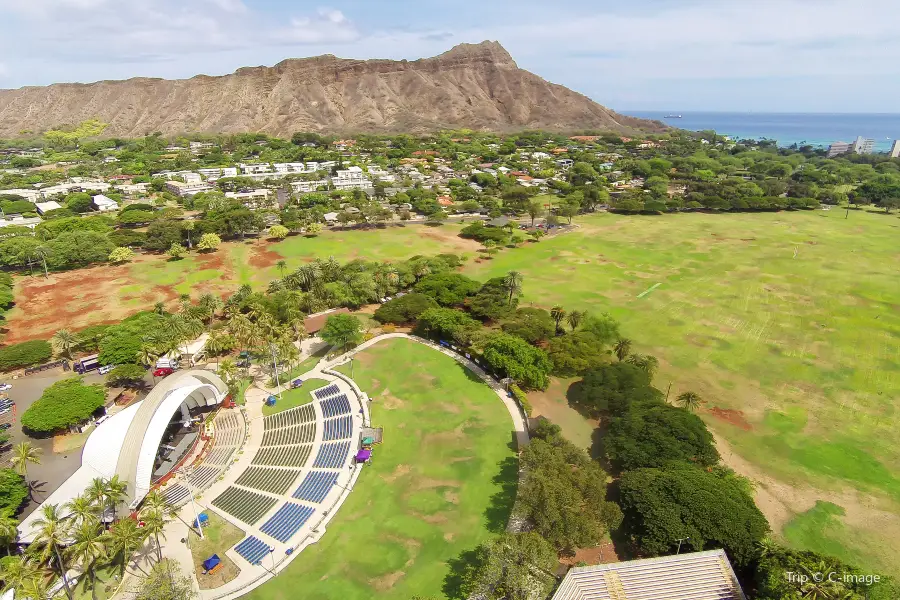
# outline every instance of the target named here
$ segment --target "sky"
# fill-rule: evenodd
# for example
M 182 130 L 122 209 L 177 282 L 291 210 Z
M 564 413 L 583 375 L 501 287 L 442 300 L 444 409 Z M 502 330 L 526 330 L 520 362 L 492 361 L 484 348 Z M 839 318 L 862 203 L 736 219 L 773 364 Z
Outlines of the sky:
M 900 112 L 900 30 L 900 4 L 895 0 L 579 0 L 556 1 L 512 0 L 325 0 L 321 3 L 292 0 L 0 0 L 0 88 L 137 77 L 185 78 L 197 74 L 222 75 L 244 66 L 272 65 L 286 58 L 332 54 L 347 58 L 413 59 L 436 55 L 459 43 L 497 40 L 511 53 L 518 65 L 553 82 L 565 85 L 617 110 L 803 112 Z

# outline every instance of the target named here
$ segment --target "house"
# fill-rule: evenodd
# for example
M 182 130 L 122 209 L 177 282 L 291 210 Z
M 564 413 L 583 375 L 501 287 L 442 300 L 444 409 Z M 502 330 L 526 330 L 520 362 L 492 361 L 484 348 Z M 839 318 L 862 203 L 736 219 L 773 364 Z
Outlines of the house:
M 130 196 L 147 193 L 149 187 L 149 183 L 139 183 L 137 184 L 128 184 L 120 185 L 116 187 L 119 191 Z
M 328 184 L 328 180 L 293 181 L 290 185 L 295 193 L 307 193 L 316 191 L 323 187 L 327 188 Z
M 338 214 L 339 213 L 335 212 L 324 213 L 323 217 L 326 222 L 330 224 L 334 224 L 334 223 L 338 222 Z
M 0 190 L 0 195 L 14 195 L 19 196 L 28 201 L 35 202 L 42 196 L 39 191 L 32 189 L 6 189 L 4 190 Z
M 119 204 L 114 200 L 104 195 L 100 194 L 93 197 L 93 205 L 98 211 L 102 212 L 119 211 Z
M 39 215 L 43 215 L 48 212 L 54 210 L 61 209 L 62 207 L 58 202 L 50 200 L 50 201 L 41 202 L 35 203 L 36 210 Z
M 372 189 L 372 183 L 364 174 L 361 167 L 357 166 L 352 166 L 346 169 L 337 171 L 335 176 L 331 178 L 332 184 L 336 190 L 348 190 L 359 189 L 368 190 Z
M 238 176 L 238 169 L 235 167 L 212 167 L 210 168 L 206 168 L 198 169 L 198 173 L 209 180 L 213 180 L 221 178 L 232 178 Z
M 563 169 L 567 169 L 571 167 L 574 163 L 575 162 L 571 159 L 559 159 L 555 161 L 558 166 Z
M 679 598 L 694 600 L 747 600 L 723 549 L 687 553 L 645 559 L 571 568 L 553 595 L 552 600 L 665 600 Z
M 215 146 L 213 143 L 203 142 L 190 142 L 189 146 L 192 153 L 198 153 L 203 150 L 212 148 Z
M 250 164 L 240 163 L 239 166 L 242 173 L 250 175 L 255 174 L 261 174 L 272 173 L 274 172 L 270 164 L 266 163 L 258 163 Z
M 271 192 L 268 189 L 263 188 L 244 192 L 225 192 L 225 198 L 236 199 L 248 206 L 254 207 L 265 206 Z
M 443 195 L 445 196 L 438 196 L 437 199 L 438 204 L 443 207 L 448 207 L 453 205 L 454 203 L 451 197 Z
M 185 183 L 178 181 L 167 181 L 166 186 L 167 190 L 180 197 L 192 196 L 198 193 L 211 191 L 213 188 L 209 185 L 203 182 Z
M 7 215 L 5 219 L 0 219 L 0 238 L 3 238 L 2 228 L 9 226 L 14 226 L 27 227 L 33 230 L 37 224 L 41 222 L 40 217 L 24 217 L 20 215 Z
M 313 171 L 309 171 L 306 165 L 300 162 L 294 162 L 290 163 L 277 163 L 273 164 L 275 172 L 280 173 L 305 173 L 314 172 L 315 168 Z
M 113 156 L 108 156 L 103 158 L 103 162 L 106 164 L 116 163 L 119 162 L 119 159 Z

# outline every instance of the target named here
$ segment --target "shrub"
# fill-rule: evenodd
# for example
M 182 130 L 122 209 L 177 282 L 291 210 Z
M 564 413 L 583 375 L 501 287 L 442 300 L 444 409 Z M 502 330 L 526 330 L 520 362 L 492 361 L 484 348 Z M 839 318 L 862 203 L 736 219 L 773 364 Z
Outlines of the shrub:
M 389 301 L 380 306 L 374 313 L 374 319 L 382 323 L 406 324 L 414 322 L 422 313 L 431 308 L 435 308 L 439 305 L 429 296 L 418 293 L 410 293 Z
M 218 235 L 214 233 L 204 233 L 200 238 L 197 247 L 199 251 L 214 251 L 221 245 L 222 241 Z
M 477 281 L 458 273 L 444 272 L 425 276 L 415 285 L 415 291 L 433 298 L 439 304 L 443 306 L 452 306 L 461 305 L 467 297 L 473 295 L 480 290 L 481 284 Z
M 273 225 L 269 231 L 269 236 L 274 239 L 281 240 L 285 239 L 288 236 L 289 232 L 288 228 L 282 225 Z
M 113 249 L 109 256 L 109 261 L 115 264 L 125 263 L 131 261 L 135 255 L 134 251 L 126 247 L 118 247 Z
M 114 386 L 119 385 L 125 385 L 123 386 L 133 385 L 143 380 L 146 373 L 146 369 L 140 365 L 134 364 L 124 364 L 116 367 L 109 372 L 106 377 L 106 384 Z
M 52 355 L 52 348 L 49 342 L 42 340 L 35 340 L 0 348 L 0 370 L 7 371 L 40 364 L 50 359 Z
M 84 421 L 103 405 L 105 400 L 105 393 L 101 385 L 85 385 L 81 376 L 60 380 L 45 390 L 42 396 L 23 413 L 21 420 L 23 428 L 38 433 L 49 433 L 66 428 Z
M 526 394 L 514 383 L 509 386 L 509 391 L 512 393 L 513 397 L 522 408 L 526 417 L 530 417 L 532 412 L 532 408 Z
M 387 323 L 389 324 L 384 324 L 381 329 L 382 329 L 382 332 L 386 334 L 393 333 L 396 331 L 396 326 L 391 323 Z
M 23 477 L 11 469 L 0 469 L 0 515 L 9 515 L 15 513 L 28 496 L 28 490 Z
M 109 234 L 108 238 L 111 243 L 118 247 L 141 247 L 145 243 L 147 235 L 143 232 L 123 229 L 119 229 Z

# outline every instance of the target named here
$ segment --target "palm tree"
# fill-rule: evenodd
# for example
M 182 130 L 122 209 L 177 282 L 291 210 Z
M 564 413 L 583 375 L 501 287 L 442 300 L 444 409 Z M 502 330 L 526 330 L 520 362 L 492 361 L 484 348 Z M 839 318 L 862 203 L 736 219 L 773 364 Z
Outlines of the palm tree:
M 160 353 L 152 346 L 148 344 L 143 344 L 139 352 L 138 358 L 141 363 L 149 367 L 152 367 L 160 357 Z
M 37 550 L 40 561 L 51 564 L 51 568 L 55 567 L 63 582 L 64 587 L 69 600 L 73 600 L 73 592 L 69 585 L 66 574 L 68 569 L 62 551 L 69 540 L 69 533 L 68 528 L 60 516 L 58 505 L 54 504 L 47 504 L 42 507 L 41 518 L 34 521 L 33 526 L 37 531 L 35 538 L 29 549 Z
M 9 545 L 16 541 L 18 534 L 18 520 L 3 512 L 0 516 L 0 538 L 7 551 L 7 556 L 9 553 Z M 2 579 L 2 575 L 0 575 L 0 579 Z
M 658 360 L 653 355 L 630 354 L 625 361 L 636 366 L 647 372 L 648 375 L 652 378 L 658 367 Z
M 96 568 L 98 560 L 107 560 L 107 538 L 103 535 L 102 530 L 95 521 L 85 520 L 72 532 L 72 542 L 68 550 L 70 558 L 81 567 L 82 572 L 89 578 L 92 599 L 96 600 Z
M 285 275 L 284 274 L 285 269 L 287 266 L 287 264 L 285 260 L 282 259 L 277 261 L 276 265 L 279 270 L 281 274 L 281 278 L 284 279 Z
M 154 510 L 150 511 L 141 511 L 141 518 L 144 523 L 143 531 L 147 536 L 154 535 L 158 562 L 161 562 L 163 558 L 160 540 L 160 536 L 165 539 L 164 531 L 165 525 L 165 518 L 161 512 Z
M 218 364 L 217 369 L 220 376 L 226 383 L 234 380 L 237 373 L 237 367 L 232 359 L 225 359 Z
M 221 310 L 223 306 L 223 302 L 219 296 L 211 293 L 205 293 L 200 296 L 199 301 L 199 306 L 202 307 L 204 316 L 207 318 L 207 328 L 211 328 L 214 319 L 217 311 Z
M 52 337 L 51 342 L 56 353 L 68 359 L 71 359 L 72 352 L 79 342 L 79 337 L 68 329 L 61 329 Z
M 694 412 L 701 406 L 703 402 L 698 394 L 689 391 L 681 394 L 676 398 L 676 404 L 690 412 Z
M 105 483 L 105 496 L 108 506 L 113 510 L 113 521 L 116 521 L 117 506 L 127 497 L 127 483 L 121 480 L 117 473 Z
M 39 571 L 34 576 L 23 581 L 17 597 L 20 596 L 34 600 L 52 600 L 51 587 L 50 583 L 47 578 L 43 576 Z
M 96 524 L 98 508 L 93 498 L 87 492 L 75 497 L 68 505 L 68 509 L 77 522 L 81 523 L 90 522 Z
M 559 305 L 556 305 L 551 308 L 550 315 L 554 319 L 556 328 L 556 332 L 557 334 L 562 330 L 561 325 L 562 320 L 565 318 L 567 313 L 563 307 Z
M 101 478 L 94 478 L 84 493 L 96 506 L 100 514 L 104 512 L 107 505 L 107 483 Z
M 566 320 L 572 331 L 575 331 L 582 322 L 586 313 L 577 310 L 573 310 L 567 315 Z
M 514 297 L 520 295 L 522 291 L 523 277 L 522 273 L 515 271 L 511 271 L 503 278 L 503 285 L 508 294 L 508 304 L 511 306 Z
M 45 574 L 40 566 L 20 555 L 4 561 L 0 567 L 0 579 L 3 583 L 2 591 L 5 592 L 10 589 L 21 590 L 26 590 L 28 583 L 33 580 L 37 579 L 46 580 Z M 29 595 L 30 598 L 47 598 L 49 595 L 39 596 Z
M 144 533 L 133 518 L 124 518 L 113 525 L 109 531 L 110 546 L 114 556 L 121 554 L 121 575 L 124 577 L 126 565 L 130 556 L 140 545 L 144 538 Z
M 159 301 L 154 304 L 154 307 L 153 312 L 157 314 L 157 315 L 161 315 L 165 314 L 166 310 L 165 305 L 163 302 Z
M 13 455 L 10 460 L 14 470 L 24 478 L 30 494 L 31 490 L 31 485 L 28 479 L 27 473 L 28 463 L 37 464 L 41 464 L 40 456 L 41 450 L 35 447 L 29 442 L 25 441 L 15 445 L 13 449 Z
M 619 338 L 615 346 L 614 351 L 619 361 L 623 361 L 629 356 L 631 349 L 632 345 L 632 341 L 627 338 Z
M 45 278 L 49 278 L 49 274 L 46 259 L 49 252 L 48 248 L 42 245 L 41 245 L 33 249 L 32 254 L 35 258 L 39 258 L 42 262 L 45 273 Z

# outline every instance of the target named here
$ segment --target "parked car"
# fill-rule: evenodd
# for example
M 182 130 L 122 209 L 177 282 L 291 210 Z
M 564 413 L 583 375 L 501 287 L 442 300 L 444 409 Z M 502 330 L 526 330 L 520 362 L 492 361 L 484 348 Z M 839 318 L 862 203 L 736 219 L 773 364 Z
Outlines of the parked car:
M 12 400 L 8 398 L 3 398 L 5 399 L 0 399 L 0 408 L 6 408 L 10 407 L 15 406 L 15 402 Z
M 13 387 L 12 384 L 6 383 L 0 383 L 0 392 L 8 391 L 9 390 Z
M 13 423 L 9 422 L 5 422 L 7 423 L 0 423 L 0 431 L 6 430 L 11 428 Z
M 163 368 L 158 368 L 152 372 L 155 377 L 165 377 L 174 373 L 174 368 L 165 367 Z
M 107 366 L 100 367 L 98 372 L 100 373 L 98 374 L 104 375 L 108 373 L 114 369 L 116 365 L 105 365 Z
M 298 378 L 299 379 L 292 380 L 290 386 L 292 389 L 301 387 L 303 383 L 303 380 Z

